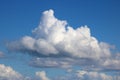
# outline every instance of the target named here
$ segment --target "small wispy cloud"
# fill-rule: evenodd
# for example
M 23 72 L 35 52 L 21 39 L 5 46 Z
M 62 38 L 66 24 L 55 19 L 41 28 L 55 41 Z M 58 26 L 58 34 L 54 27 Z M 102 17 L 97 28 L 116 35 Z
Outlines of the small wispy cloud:
M 4 57 L 4 54 L 1 50 L 0 53 L 0 58 Z

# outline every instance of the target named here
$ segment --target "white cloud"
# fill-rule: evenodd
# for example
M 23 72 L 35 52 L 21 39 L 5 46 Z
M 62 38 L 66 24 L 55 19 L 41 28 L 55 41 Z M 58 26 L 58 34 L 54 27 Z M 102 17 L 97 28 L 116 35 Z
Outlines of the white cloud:
M 41 72 L 36 72 L 36 76 L 39 77 L 40 80 L 51 80 L 46 76 L 46 72 L 44 71 L 39 71 Z
M 110 50 L 111 48 L 112 47 L 108 44 L 104 42 L 99 42 L 95 37 L 91 35 L 90 29 L 86 26 L 82 26 L 75 29 L 73 27 L 69 26 L 67 26 L 67 21 L 57 19 L 54 15 L 54 11 L 52 10 L 48 10 L 43 12 L 41 20 L 39 26 L 32 31 L 33 35 L 34 36 L 25 36 L 20 39 L 21 40 L 10 42 L 12 43 L 8 43 L 7 46 L 9 50 L 14 51 L 24 52 L 41 58 L 37 59 L 33 59 L 33 64 L 31 65 L 42 67 L 57 67 L 60 65 L 61 65 L 60 67 L 68 67 L 73 65 L 77 65 L 81 66 L 84 65 L 89 66 L 91 65 L 95 67 L 98 67 L 106 69 L 109 66 L 114 69 L 116 69 L 116 68 L 120 70 L 119 65 L 120 60 L 112 58 L 112 54 Z M 71 62 L 64 58 L 68 58 L 72 59 Z M 117 65 L 115 66 L 110 66 L 112 65 Z M 59 58 L 58 60 L 56 59 Z M 63 58 L 63 62 L 62 60 Z M 58 61 L 59 60 L 61 61 Z
M 2 64 L 0 64 L 0 80 L 19 80 L 23 79 L 23 76 L 17 72 L 15 71 L 10 67 L 8 67 Z
M 116 57 L 109 58 L 104 61 L 102 65 L 104 65 L 102 66 L 108 70 L 113 70 L 120 71 L 120 56 L 118 55 L 114 56 Z M 118 59 L 118 57 L 119 57 L 119 58 Z
M 77 71 L 77 76 L 82 79 L 85 80 L 113 80 L 112 76 L 106 75 L 105 73 L 93 72 L 81 71 Z
M 51 68 L 49 67 L 54 68 L 71 68 L 73 64 L 76 64 L 76 62 L 72 59 L 68 58 L 35 58 L 31 60 L 29 64 L 30 65 L 36 67 L 40 67 L 44 68 L 42 67 Z M 75 63 L 73 63 L 74 61 Z
M 100 67 L 99 63 L 100 64 L 101 63 L 97 61 L 92 59 L 86 58 L 79 58 L 81 59 L 77 58 L 79 59 L 73 58 L 65 58 L 67 57 L 61 58 L 55 58 L 51 57 L 53 58 L 47 57 L 48 58 L 44 57 L 42 58 L 38 57 L 36 58 L 32 58 L 34 59 L 30 60 L 29 65 L 34 67 L 49 68 L 61 68 L 66 69 L 71 68 L 75 66 L 79 66 L 84 69 L 87 69 L 85 68 L 93 70 L 94 68 L 94 70 Z
M 119 76 L 112 76 L 105 73 L 99 72 L 89 71 L 79 70 L 77 71 L 71 72 L 63 76 L 58 76 L 53 79 L 54 80 L 119 80 L 120 78 Z
M 113 76 L 115 75 L 110 75 L 105 73 L 92 71 L 79 70 L 75 71 L 77 70 L 71 70 L 67 72 L 67 74 L 60 76 L 58 75 L 57 77 L 57 75 L 50 78 L 49 79 L 45 71 L 38 71 L 36 72 L 34 77 L 27 76 L 29 77 L 24 76 L 21 74 L 17 72 L 10 67 L 3 65 L 5 64 L 0 64 L 0 80 L 118 80 L 120 79 L 119 75 L 115 76 L 117 75 Z
M 26 36 L 24 37 L 20 40 L 14 43 L 14 42 L 10 45 L 7 46 L 12 48 L 10 49 L 21 51 L 28 51 L 37 52 L 38 54 L 47 55 L 65 55 L 73 57 L 84 58 L 92 58 L 99 59 L 101 57 L 106 57 L 110 56 L 110 52 L 108 47 L 106 47 L 107 43 L 99 43 L 97 39 L 95 37 L 91 36 L 90 30 L 87 26 L 76 28 L 78 29 L 73 29 L 72 27 L 68 26 L 67 27 L 67 22 L 63 20 L 59 20 L 54 16 L 54 12 L 53 10 L 50 10 L 43 12 L 42 19 L 41 17 L 40 25 L 32 31 L 34 35 L 33 37 L 29 36 Z M 16 44 L 18 45 L 13 45 Z

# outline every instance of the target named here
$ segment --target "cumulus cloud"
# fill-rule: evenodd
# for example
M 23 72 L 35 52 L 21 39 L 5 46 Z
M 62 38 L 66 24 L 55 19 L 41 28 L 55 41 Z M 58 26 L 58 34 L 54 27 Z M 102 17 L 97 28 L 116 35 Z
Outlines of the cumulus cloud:
M 77 77 L 82 79 L 83 80 L 113 80 L 113 77 L 105 74 L 105 73 L 92 72 L 82 71 L 77 71 Z
M 115 69 L 120 69 L 118 66 L 120 66 L 120 59 L 116 59 L 112 57 L 112 55 L 111 50 L 110 52 L 111 47 L 110 45 L 104 42 L 99 42 L 95 37 L 91 35 L 90 28 L 89 28 L 86 26 L 82 26 L 75 29 L 73 27 L 69 26 L 68 25 L 67 21 L 57 19 L 54 15 L 54 11 L 50 9 L 51 10 L 44 11 L 41 18 L 39 26 L 32 31 L 33 36 L 25 36 L 23 37 L 19 40 L 8 43 L 7 46 L 10 51 L 16 51 L 24 53 L 27 53 L 31 55 L 39 57 L 40 58 L 33 59 L 30 63 L 30 65 L 37 67 L 70 67 L 73 65 L 77 65 L 81 66 L 84 65 L 98 67 L 106 69 L 106 68 Z M 112 66 L 112 65 L 116 65 L 117 66 Z
M 51 80 L 46 77 L 46 73 L 44 71 L 38 72 L 36 72 L 35 76 L 36 74 L 35 78 L 28 76 L 29 77 L 25 76 L 24 76 L 11 68 L 12 67 L 6 66 L 4 64 L 0 64 L 0 80 Z
M 112 76 L 105 73 L 100 72 L 88 71 L 80 70 L 76 70 L 78 71 L 71 72 L 63 76 L 59 76 L 53 79 L 54 80 L 119 80 L 120 78 L 119 76 Z
M 3 65 L 5 64 L 0 64 L 0 80 L 51 80 L 47 78 L 46 75 L 45 71 L 42 71 L 36 72 L 35 76 L 36 75 L 34 78 L 30 76 L 24 76 L 11 68 L 11 67 Z
M 40 25 L 32 31 L 34 35 L 35 36 L 26 36 L 22 38 L 19 41 L 13 42 L 12 43 L 8 45 L 9 49 L 13 50 L 29 52 L 36 52 L 38 54 L 47 56 L 52 55 L 64 55 L 73 57 L 86 58 L 92 58 L 99 59 L 101 57 L 105 57 L 110 56 L 110 51 L 108 47 L 110 47 L 105 43 L 101 42 L 99 43 L 97 39 L 95 37 L 91 36 L 90 30 L 87 26 L 76 28 L 78 29 L 75 29 L 71 28 L 73 27 L 67 26 L 67 22 L 63 20 L 59 20 L 54 16 L 54 12 L 53 10 L 50 10 L 43 12 L 42 19 L 41 17 Z
M 56 76 L 49 78 L 48 77 L 46 72 L 44 71 L 39 71 L 35 72 L 35 76 L 33 77 L 27 76 L 29 77 L 25 76 L 24 76 L 11 68 L 11 67 L 3 65 L 5 64 L 0 64 L 0 80 L 119 80 L 120 78 L 118 74 L 118 76 L 110 75 L 105 73 L 92 71 L 79 70 L 75 71 L 77 70 L 71 70 L 68 72 L 67 73 L 67 74 L 60 76 Z
M 46 72 L 44 71 L 40 71 L 42 72 L 36 72 L 36 76 L 41 80 L 51 80 L 46 76 Z
M 112 55 L 112 57 L 101 61 L 104 63 L 102 64 L 105 69 L 109 71 L 110 70 L 120 71 L 120 54 L 118 53 L 119 54 Z
M 2 64 L 0 64 L 0 80 L 19 80 L 23 79 L 23 76 L 19 73 L 15 71 L 10 67 L 8 67 Z

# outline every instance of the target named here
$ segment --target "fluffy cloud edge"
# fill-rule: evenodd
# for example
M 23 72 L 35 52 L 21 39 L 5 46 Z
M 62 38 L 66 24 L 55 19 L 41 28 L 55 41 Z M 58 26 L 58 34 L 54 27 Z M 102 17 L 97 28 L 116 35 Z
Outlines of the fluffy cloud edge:
M 51 80 L 46 76 L 46 72 L 44 71 L 38 71 L 40 72 L 36 72 L 36 76 L 41 80 Z
M 19 73 L 15 71 L 10 67 L 8 66 L 3 65 L 5 64 L 0 64 L 0 79 L 3 80 L 18 80 L 23 79 L 23 76 Z
M 67 22 L 66 21 L 57 19 L 54 15 L 54 11 L 50 9 L 51 10 L 45 11 L 44 10 L 40 23 L 40 25 L 32 31 L 34 35 L 35 36 L 25 36 L 20 39 L 20 40 L 13 42 L 11 42 L 8 46 L 9 49 L 15 51 L 26 52 L 30 53 L 30 52 L 34 54 L 35 53 L 37 53 L 39 55 L 49 56 L 50 55 L 60 55 L 73 57 L 84 58 L 93 58 L 98 59 L 102 57 L 109 57 L 110 55 L 110 51 L 109 46 L 108 44 L 103 42 L 99 43 L 97 39 L 95 37 L 91 36 L 90 30 L 87 26 L 83 26 L 76 28 L 78 29 L 73 29 L 73 27 L 67 26 Z

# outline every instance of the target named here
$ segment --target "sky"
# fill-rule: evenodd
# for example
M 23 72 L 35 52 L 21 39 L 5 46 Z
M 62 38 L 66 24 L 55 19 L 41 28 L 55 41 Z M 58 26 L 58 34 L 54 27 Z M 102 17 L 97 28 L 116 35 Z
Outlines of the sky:
M 120 35 L 120 15 L 120 0 L 48 0 L 50 1 L 44 0 L 0 0 L 0 79 L 3 80 L 61 80 L 116 80 L 120 80 L 120 46 L 119 42 L 120 38 L 119 33 Z

